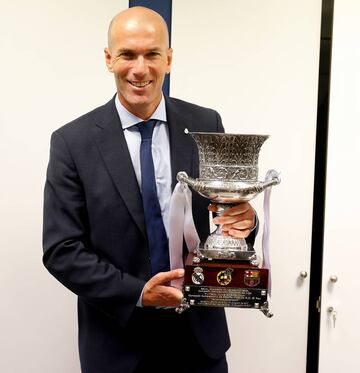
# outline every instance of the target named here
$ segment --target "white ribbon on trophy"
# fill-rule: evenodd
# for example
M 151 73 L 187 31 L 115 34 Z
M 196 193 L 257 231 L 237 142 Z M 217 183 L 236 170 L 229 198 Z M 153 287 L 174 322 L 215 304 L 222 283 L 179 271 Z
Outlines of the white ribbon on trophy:
M 270 199 L 272 187 L 267 187 L 264 192 L 264 201 L 263 205 L 264 215 L 264 220 L 262 242 L 263 266 L 269 270 L 268 279 L 268 293 L 270 297 L 271 295 L 272 282 L 271 277 L 271 269 L 269 249 L 270 224 Z M 277 171 L 272 169 L 267 172 L 265 179 L 265 182 L 276 178 L 280 181 L 280 173 Z
M 175 187 L 170 201 L 169 222 L 169 241 L 170 263 L 170 269 L 184 268 L 183 257 L 183 243 L 184 239 L 189 252 L 194 252 L 200 243 L 200 240 L 193 220 L 192 209 L 192 194 L 187 184 L 182 182 L 178 182 Z M 179 279 L 171 281 L 171 285 L 178 288 L 182 287 L 183 279 Z

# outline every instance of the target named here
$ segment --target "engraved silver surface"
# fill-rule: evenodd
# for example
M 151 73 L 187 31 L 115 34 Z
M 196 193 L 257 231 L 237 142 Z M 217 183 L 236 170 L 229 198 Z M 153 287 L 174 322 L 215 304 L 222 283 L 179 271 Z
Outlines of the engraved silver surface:
M 239 181 L 217 180 L 208 180 L 194 179 L 188 176 L 187 173 L 182 171 L 177 174 L 177 181 L 184 182 L 201 195 L 215 203 L 235 203 L 246 202 L 252 199 L 267 188 L 271 186 L 279 184 L 280 180 L 277 178 L 267 181 L 255 181 L 257 182 L 249 181 Z
M 204 247 L 205 248 L 199 248 L 199 252 L 206 258 L 211 259 L 234 260 L 242 260 L 251 261 L 254 254 L 256 256 L 256 252 L 252 250 L 244 251 L 239 251 L 237 246 L 232 249 L 228 249 L 230 248 L 226 247 L 215 249 Z M 258 262 L 256 262 L 256 265 L 258 265 Z
M 200 168 L 200 179 L 205 180 L 235 180 L 256 181 L 258 176 L 258 157 L 261 146 L 268 137 L 267 135 L 251 135 L 212 133 L 192 132 L 191 135 L 194 139 L 198 147 Z

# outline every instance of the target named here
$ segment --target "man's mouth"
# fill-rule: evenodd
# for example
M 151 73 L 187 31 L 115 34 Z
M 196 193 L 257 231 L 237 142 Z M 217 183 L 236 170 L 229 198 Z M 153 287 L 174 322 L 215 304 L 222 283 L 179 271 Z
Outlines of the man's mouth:
M 153 81 L 149 80 L 146 80 L 148 81 L 129 81 L 130 84 L 135 87 L 139 88 L 143 88 L 147 86 Z

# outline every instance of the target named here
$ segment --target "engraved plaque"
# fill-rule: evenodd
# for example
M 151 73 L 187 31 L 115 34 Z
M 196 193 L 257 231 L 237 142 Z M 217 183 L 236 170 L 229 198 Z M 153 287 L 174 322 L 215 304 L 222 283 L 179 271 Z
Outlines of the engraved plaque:
M 185 296 L 192 305 L 202 306 L 225 307 L 248 308 L 260 308 L 267 300 L 267 289 L 241 288 L 237 288 L 229 287 L 225 288 L 213 286 L 190 285 L 185 292 Z
M 186 261 L 185 266 L 184 296 L 190 305 L 199 306 L 225 307 L 248 308 L 260 308 L 267 303 L 268 269 L 264 268 L 259 268 L 246 262 L 223 261 L 223 262 L 216 261 L 210 262 L 193 263 L 193 254 L 189 254 Z M 197 277 L 201 273 L 201 282 Z

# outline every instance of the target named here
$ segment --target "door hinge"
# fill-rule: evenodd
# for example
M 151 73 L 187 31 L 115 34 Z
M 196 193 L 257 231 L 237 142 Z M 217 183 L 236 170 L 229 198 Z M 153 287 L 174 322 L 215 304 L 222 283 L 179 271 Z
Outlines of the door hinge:
M 321 309 L 321 296 L 319 296 L 316 302 L 316 307 L 319 313 L 320 313 Z

